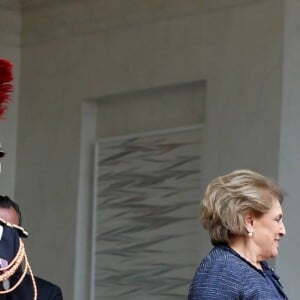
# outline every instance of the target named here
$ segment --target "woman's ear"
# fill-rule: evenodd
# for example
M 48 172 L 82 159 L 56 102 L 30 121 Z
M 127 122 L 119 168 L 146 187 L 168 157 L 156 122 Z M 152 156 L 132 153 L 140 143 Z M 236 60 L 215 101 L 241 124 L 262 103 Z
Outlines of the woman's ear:
M 253 213 L 249 212 L 247 212 L 244 216 L 244 221 L 245 227 L 248 233 L 251 232 L 253 233 L 254 217 Z

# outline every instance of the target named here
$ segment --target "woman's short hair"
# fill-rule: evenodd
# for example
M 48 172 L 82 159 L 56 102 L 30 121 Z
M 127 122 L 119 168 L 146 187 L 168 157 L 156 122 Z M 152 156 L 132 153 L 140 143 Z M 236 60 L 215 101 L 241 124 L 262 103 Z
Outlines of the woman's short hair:
M 285 193 L 274 180 L 250 170 L 237 170 L 228 174 L 215 178 L 207 187 L 202 202 L 200 214 L 201 223 L 208 232 L 213 245 L 224 243 L 229 243 L 232 238 L 236 236 L 245 236 L 247 232 L 244 223 L 244 219 L 245 213 L 250 212 L 258 216 L 265 214 L 271 209 L 277 199 L 281 204 Z

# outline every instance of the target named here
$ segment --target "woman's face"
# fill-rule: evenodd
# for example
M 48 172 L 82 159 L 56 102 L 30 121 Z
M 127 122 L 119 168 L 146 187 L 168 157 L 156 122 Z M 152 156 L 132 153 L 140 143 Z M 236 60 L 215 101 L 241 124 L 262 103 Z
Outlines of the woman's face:
M 260 217 L 253 219 L 253 229 L 254 233 L 252 238 L 257 248 L 259 257 L 263 260 L 268 259 L 274 257 L 278 255 L 279 241 L 286 233 L 285 227 L 283 221 L 283 214 L 281 206 L 279 201 L 274 201 L 274 205 L 269 212 Z

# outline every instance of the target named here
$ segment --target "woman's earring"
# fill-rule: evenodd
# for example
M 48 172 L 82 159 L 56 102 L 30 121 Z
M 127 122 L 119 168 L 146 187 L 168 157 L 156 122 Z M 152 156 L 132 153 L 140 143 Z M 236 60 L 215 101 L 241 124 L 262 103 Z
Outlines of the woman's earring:
M 253 237 L 253 231 L 248 231 L 248 237 Z

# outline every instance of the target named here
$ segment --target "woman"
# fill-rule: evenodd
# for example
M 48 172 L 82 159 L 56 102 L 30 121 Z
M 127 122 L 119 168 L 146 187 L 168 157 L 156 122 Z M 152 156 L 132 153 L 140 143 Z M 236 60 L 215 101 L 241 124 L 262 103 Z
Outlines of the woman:
M 238 170 L 224 176 L 216 178 L 208 185 L 203 198 L 200 216 L 202 224 L 209 234 L 214 247 L 207 257 L 202 261 L 192 281 L 189 291 L 188 300 L 235 299 L 257 299 L 261 300 L 288 299 L 280 283 L 279 278 L 264 260 L 277 256 L 278 252 L 279 241 L 286 233 L 281 205 L 283 198 L 283 192 L 277 184 L 271 179 L 249 170 Z

